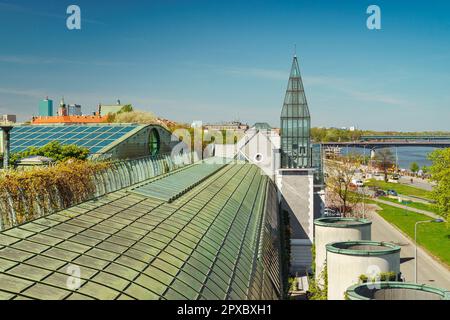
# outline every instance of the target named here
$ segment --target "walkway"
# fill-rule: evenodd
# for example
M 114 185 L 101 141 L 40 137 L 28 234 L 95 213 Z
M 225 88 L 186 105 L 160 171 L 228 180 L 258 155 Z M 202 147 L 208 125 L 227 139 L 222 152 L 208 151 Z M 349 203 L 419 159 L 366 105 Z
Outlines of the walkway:
M 432 212 L 419 209 L 410 207 L 407 206 L 399 203 L 396 203 L 380 199 L 376 198 L 372 198 L 373 201 L 388 205 L 406 210 L 429 216 L 430 217 L 436 219 L 441 218 L 443 218 L 438 215 Z
M 416 177 L 403 176 L 399 178 L 399 183 L 410 186 L 422 189 L 429 191 L 431 191 L 434 185 L 427 180 Z M 410 182 L 411 178 L 413 179 L 413 183 Z

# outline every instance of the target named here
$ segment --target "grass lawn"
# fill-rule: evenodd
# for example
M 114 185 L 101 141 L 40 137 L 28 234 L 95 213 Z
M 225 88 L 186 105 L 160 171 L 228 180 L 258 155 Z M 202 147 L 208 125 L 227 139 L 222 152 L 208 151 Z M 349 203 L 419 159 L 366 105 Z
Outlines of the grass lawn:
M 432 254 L 450 267 L 450 225 L 447 223 L 426 223 L 418 225 L 418 230 L 417 234 L 418 242 L 421 246 L 425 248 Z M 412 239 L 414 240 L 414 228 L 415 222 L 425 220 L 430 220 L 430 217 L 402 209 L 379 203 L 376 204 L 382 208 L 382 210 L 378 212 L 384 219 L 394 225 L 408 235 Z
M 387 197 L 380 197 L 381 200 L 389 201 L 395 203 L 403 205 L 405 205 L 408 207 L 414 208 L 431 212 L 438 214 L 439 214 L 439 211 L 437 207 L 431 204 L 427 204 L 418 202 L 411 202 L 407 204 L 405 204 L 399 203 L 397 199 L 395 199 Z
M 383 181 L 375 180 L 370 180 L 364 183 L 368 186 L 371 186 L 378 187 L 384 190 L 386 190 L 390 189 L 394 190 L 398 193 L 403 195 L 407 195 L 414 196 L 427 199 L 430 199 L 430 192 L 425 190 L 398 183 L 392 183 Z

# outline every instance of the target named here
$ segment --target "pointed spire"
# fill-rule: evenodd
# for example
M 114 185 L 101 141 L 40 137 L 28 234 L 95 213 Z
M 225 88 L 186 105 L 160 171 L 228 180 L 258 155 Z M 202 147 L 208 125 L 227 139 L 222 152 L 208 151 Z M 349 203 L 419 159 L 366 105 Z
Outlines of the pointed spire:
M 281 116 L 281 138 L 282 160 L 282 168 L 301 168 L 310 167 L 310 115 L 302 80 L 297 57 L 294 55 Z
M 290 77 L 300 77 L 300 71 L 298 63 L 297 56 L 295 55 L 294 54 L 293 61 L 291 69 Z

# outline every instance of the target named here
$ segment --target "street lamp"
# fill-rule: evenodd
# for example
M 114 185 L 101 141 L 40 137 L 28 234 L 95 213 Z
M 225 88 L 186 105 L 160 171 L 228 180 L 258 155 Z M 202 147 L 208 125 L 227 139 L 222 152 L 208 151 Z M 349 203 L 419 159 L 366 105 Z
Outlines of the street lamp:
M 417 241 L 417 228 L 418 224 L 423 223 L 441 223 L 445 221 L 444 219 L 438 218 L 440 219 L 435 219 L 429 220 L 419 221 L 415 223 L 414 232 L 415 238 L 414 236 L 415 244 L 415 271 L 414 273 L 415 283 L 417 283 L 417 246 L 418 248 Z

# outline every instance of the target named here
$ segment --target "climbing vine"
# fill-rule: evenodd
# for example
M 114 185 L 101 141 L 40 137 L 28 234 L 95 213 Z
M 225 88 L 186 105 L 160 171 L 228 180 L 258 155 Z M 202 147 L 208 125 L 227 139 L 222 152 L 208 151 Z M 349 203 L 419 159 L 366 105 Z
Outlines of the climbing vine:
M 23 171 L 11 170 L 5 171 L 0 177 L 0 201 L 1 223 L 0 227 L 6 228 L 23 223 L 39 216 L 42 216 L 59 209 L 63 209 L 91 198 L 95 192 L 94 175 L 100 171 L 104 170 L 110 166 L 105 162 L 96 162 L 71 159 L 49 167 L 38 167 Z

